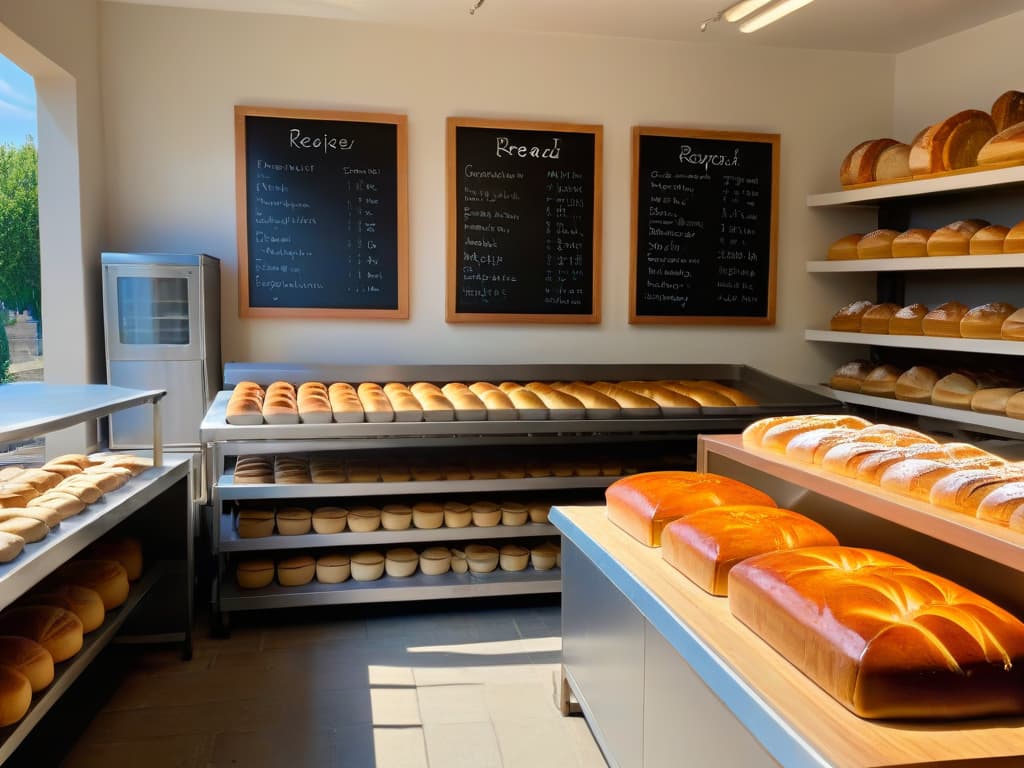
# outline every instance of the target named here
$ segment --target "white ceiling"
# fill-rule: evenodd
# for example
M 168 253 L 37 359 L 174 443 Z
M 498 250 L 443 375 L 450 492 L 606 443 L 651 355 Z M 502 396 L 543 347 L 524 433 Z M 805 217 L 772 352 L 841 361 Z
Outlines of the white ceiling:
M 731 0 L 486 0 L 475 14 L 468 13 L 477 0 L 107 0 L 115 2 L 253 12 L 467 29 L 513 29 L 554 33 L 647 38 L 686 41 L 725 41 L 774 46 L 897 53 L 1016 12 L 1024 11 L 1024 0 L 818 0 L 775 24 L 749 35 L 740 33 L 733 24 L 719 22 L 700 33 L 701 22 L 731 4 Z

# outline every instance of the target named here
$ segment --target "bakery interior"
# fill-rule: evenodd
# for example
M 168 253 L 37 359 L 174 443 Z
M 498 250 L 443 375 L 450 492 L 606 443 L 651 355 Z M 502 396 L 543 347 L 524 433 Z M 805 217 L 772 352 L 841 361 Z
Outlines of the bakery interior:
M 1015 765 L 1024 760 L 1024 496 L 1024 203 L 1024 4 L 1019 0 L 754 0 L 0 0 L 0 53 L 33 77 L 38 101 L 39 217 L 45 381 L 0 385 L 0 506 L 0 763 L 13 766 L 604 766 L 677 765 L 682 744 L 694 765 L 821 766 Z M 348 286 L 260 282 L 304 255 L 265 244 L 276 205 L 301 209 L 306 176 L 324 184 L 308 194 L 350 211 L 278 221 L 296 239 L 315 228 L 317 264 L 357 253 L 327 221 L 356 222 L 385 253 L 386 298 L 357 299 Z M 132 342 L 130 285 L 173 283 L 189 273 L 185 340 Z M 518 240 L 520 214 L 555 227 L 579 262 L 554 277 L 509 277 L 554 240 Z M 560 279 L 573 290 L 508 309 L 479 302 L 498 278 L 544 293 Z M 539 195 L 521 200 L 514 182 L 565 163 Z M 733 224 L 747 251 L 736 283 L 725 233 Z M 17 446 L 43 438 L 39 461 L 18 459 Z M 359 172 L 359 152 L 372 143 L 377 170 Z M 782 7 L 791 12 L 755 30 L 751 20 Z M 376 293 L 376 272 L 366 269 L 355 286 Z M 273 149 L 277 130 L 294 130 L 287 151 Z

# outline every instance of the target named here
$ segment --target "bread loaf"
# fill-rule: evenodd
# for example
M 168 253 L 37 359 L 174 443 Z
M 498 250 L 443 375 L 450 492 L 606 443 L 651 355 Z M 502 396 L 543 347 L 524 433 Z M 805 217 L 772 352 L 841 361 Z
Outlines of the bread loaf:
M 555 389 L 576 398 L 583 404 L 586 410 L 586 418 L 601 419 L 616 418 L 621 415 L 621 408 L 616 400 L 605 394 L 582 382 L 554 382 L 551 386 Z
M 1004 253 L 1004 244 L 1010 228 L 1000 225 L 989 225 L 978 230 L 971 239 L 969 245 L 969 255 L 991 255 Z
M 23 544 L 36 542 L 41 540 L 49 534 L 49 527 L 38 519 L 31 517 L 11 517 L 0 521 L 0 533 L 6 533 L 19 537 Z
M 943 304 L 931 310 L 922 320 L 922 328 L 924 335 L 929 336 L 949 337 L 960 338 L 960 323 L 968 311 L 968 307 L 959 302 L 951 301 Z
M 880 397 L 895 397 L 895 389 L 896 383 L 904 371 L 890 364 L 885 364 L 874 367 L 864 380 L 860 390 L 862 394 Z
M 360 383 L 357 389 L 357 394 L 367 422 L 372 423 L 390 422 L 394 420 L 394 412 L 389 399 L 379 384 L 368 382 Z
M 311 529 L 312 514 L 309 509 L 295 506 L 286 506 L 278 509 L 275 515 L 277 530 L 279 535 L 303 535 L 309 533 Z
M 905 179 L 909 179 L 912 175 L 909 163 L 909 159 L 911 147 L 907 144 L 897 143 L 887 147 L 880 152 L 877 158 L 874 169 L 874 181 L 887 181 Z
M 26 542 L 24 538 L 14 533 L 6 532 L 0 532 L 0 563 L 6 563 L 11 561 L 17 557 L 24 549 Z
M 455 416 L 455 410 L 452 404 L 444 395 L 439 387 L 432 383 L 424 382 L 413 383 L 409 388 L 423 409 L 423 420 L 428 421 L 452 421 Z
M 121 535 L 109 535 L 96 542 L 86 549 L 84 554 L 86 559 L 99 560 L 112 560 L 122 564 L 131 583 L 142 577 L 144 563 L 142 542 L 137 537 Z
M 1024 712 L 1024 624 L 994 604 L 948 580 L 884 553 L 847 547 L 814 547 L 754 556 L 732 568 L 729 579 L 729 606 L 733 614 L 834 698 L 861 718 L 949 719 Z
M 940 447 L 921 444 L 903 447 L 887 446 L 882 443 L 858 442 L 837 445 L 826 452 L 821 463 L 822 469 L 831 473 L 861 480 L 865 482 L 877 482 L 875 475 L 882 465 L 886 466 L 909 455 L 920 453 L 936 457 L 945 456 Z
M 592 388 L 614 400 L 621 410 L 621 416 L 628 418 L 654 418 L 661 415 L 661 410 L 657 401 L 632 389 L 609 382 L 600 381 L 589 384 Z
M 964 110 L 928 128 L 919 135 L 911 149 L 909 160 L 910 169 L 914 175 L 924 175 L 976 165 L 978 151 L 995 134 L 995 125 L 989 114 L 979 110 Z
M 346 581 L 350 575 L 350 556 L 342 553 L 328 553 L 318 557 L 316 561 L 316 580 L 320 583 L 334 584 Z
M 28 509 L 46 508 L 58 515 L 63 520 L 78 514 L 86 508 L 87 504 L 78 497 L 68 493 L 50 490 L 28 502 Z
M 363 422 L 365 417 L 363 406 L 357 391 L 351 384 L 341 382 L 331 383 L 328 392 L 328 397 L 332 412 L 333 420 L 338 423 Z
M 626 389 L 655 401 L 664 416 L 674 416 L 691 414 L 700 408 L 700 403 L 693 398 L 682 394 L 655 382 L 639 381 L 624 381 L 619 384 Z
M 880 303 L 872 306 L 862 315 L 860 330 L 864 333 L 871 333 L 888 334 L 891 320 L 894 314 L 902 308 L 898 305 L 893 303 Z
M 842 365 L 832 373 L 829 382 L 831 388 L 843 391 L 859 392 L 865 378 L 876 367 L 872 363 L 862 360 L 855 360 Z
M 839 176 L 841 185 L 846 186 L 871 182 L 874 178 L 875 166 L 882 151 L 889 147 L 900 143 L 893 139 L 887 138 L 867 140 L 859 144 L 849 151 L 841 163 Z
M 398 422 L 416 422 L 425 420 L 425 414 L 422 402 L 405 384 L 397 382 L 389 382 L 384 385 L 383 391 L 388 399 L 394 415 L 394 420 Z M 449 414 L 453 417 L 454 413 L 449 403 L 446 411 L 443 406 L 443 402 L 447 402 L 437 389 L 437 392 L 429 392 L 432 407 L 442 405 L 441 414 Z M 428 390 L 423 390 L 426 397 Z
M 320 534 L 336 534 L 344 531 L 347 523 L 348 510 L 337 506 L 323 506 L 313 510 L 311 518 L 311 524 L 315 533 Z
M 83 628 L 80 619 L 72 612 L 62 608 L 48 605 L 25 605 L 7 609 L 0 614 L 0 635 L 13 635 L 30 639 L 42 646 L 51 656 L 56 664 L 76 655 L 83 645 Z
M 944 466 L 969 463 L 979 466 L 993 466 L 1003 462 L 984 451 L 972 445 L 964 443 L 949 443 L 938 445 L 924 443 L 905 447 L 891 448 L 883 452 L 865 455 L 856 462 L 856 476 L 859 480 L 880 485 L 882 476 L 895 464 L 912 460 L 927 460 L 934 461 Z
M 877 229 L 861 237 L 857 245 L 857 259 L 892 258 L 892 241 L 901 233 L 891 229 Z
M 796 512 L 767 506 L 745 505 L 729 505 L 694 512 L 667 525 L 662 534 L 662 558 L 706 592 L 721 596 L 728 595 L 728 573 L 741 561 L 757 554 L 810 546 L 836 546 L 838 542 L 834 535 L 821 525 Z
M 33 518 L 45 524 L 51 531 L 59 525 L 62 519 L 61 515 L 56 511 L 50 508 L 43 506 L 35 506 L 37 507 L 15 508 L 4 508 L 0 509 L 0 521 L 6 520 L 17 517 L 24 517 Z
M 314 557 L 304 554 L 299 554 L 278 561 L 276 565 L 277 582 L 284 587 L 304 586 L 312 581 L 316 572 L 316 563 Z
M 262 387 L 258 390 L 258 394 L 254 391 L 243 389 L 240 384 L 235 386 L 226 406 L 226 422 L 233 425 L 257 425 L 263 423 L 262 407 L 264 399 Z
M 725 397 L 735 406 L 757 406 L 761 404 L 746 393 L 734 387 L 726 385 L 719 381 L 707 380 L 680 380 L 679 383 L 686 386 L 691 386 L 703 388 L 714 392 Z
M 844 332 L 860 332 L 861 328 L 862 317 L 873 305 L 871 301 L 862 300 L 853 302 L 845 306 L 836 312 L 830 320 L 830 329 L 833 331 Z
M 1006 403 L 1005 413 L 1008 417 L 1020 419 L 1024 419 L 1024 393 L 1020 392 L 1010 396 Z
M 27 676 L 13 667 L 5 666 L 0 666 L 0 727 L 6 727 L 18 722 L 26 715 L 31 705 L 32 697 L 32 688 L 31 683 Z
M 903 447 L 921 444 L 937 445 L 936 441 L 931 437 L 919 431 L 909 428 L 884 424 L 874 424 L 858 431 L 858 440 L 882 445 Z
M 930 503 L 944 509 L 974 517 L 982 500 L 997 488 L 1011 481 L 1024 481 L 1024 469 L 1016 465 L 1005 465 L 994 467 L 957 470 L 942 478 L 932 486 L 929 497 Z
M 971 402 L 971 411 L 1001 415 L 1006 415 L 1006 408 L 1009 398 L 1022 390 L 1018 387 L 993 387 L 978 390 L 973 396 Z
M 1024 309 L 1019 309 L 1007 317 L 1004 321 L 1000 331 L 1000 337 L 1005 340 L 1024 340 Z
M 976 514 L 979 519 L 1005 526 L 1017 531 L 1024 532 L 1024 482 L 1010 482 L 996 488 L 979 503 Z
M 937 230 L 928 238 L 927 249 L 928 256 L 953 256 L 968 255 L 970 251 L 970 241 L 978 231 L 990 224 L 986 221 L 975 218 L 968 220 L 959 220 Z
M 940 377 L 934 370 L 925 366 L 914 366 L 906 371 L 897 379 L 894 389 L 895 399 L 921 403 L 930 403 L 933 390 Z
M 519 418 L 519 414 L 509 395 L 493 384 L 486 382 L 476 382 L 468 387 L 480 399 L 487 411 L 487 420 L 515 420 Z
M 541 382 L 531 382 L 526 384 L 526 388 L 537 396 L 548 410 L 551 419 L 580 419 L 585 417 L 586 409 L 583 403 L 575 397 Z M 510 397 L 515 397 L 513 392 Z
M 545 403 L 536 393 L 514 382 L 503 382 L 499 387 L 509 398 L 517 411 L 517 415 L 520 420 L 544 420 L 548 418 L 549 412 Z M 583 417 L 581 413 L 577 418 Z
M 660 546 L 663 527 L 672 521 L 698 510 L 732 504 L 751 504 L 776 507 L 775 502 L 763 492 L 739 482 L 719 475 L 691 472 L 653 472 L 637 474 L 617 480 L 606 489 L 607 518 L 634 538 L 647 546 Z
M 798 434 L 788 441 L 783 452 L 789 461 L 812 464 L 816 463 L 820 464 L 822 459 L 828 450 L 838 444 L 857 441 L 860 430 L 844 427 L 827 427 L 812 430 Z
M 481 399 L 464 383 L 452 382 L 444 385 L 441 389 L 442 393 L 451 403 L 455 410 L 455 419 L 461 421 L 468 420 L 473 421 L 488 420 L 488 410 Z
M 239 562 L 236 568 L 235 575 L 236 582 L 239 587 L 245 589 L 259 589 L 269 586 L 273 580 L 275 571 L 275 566 L 272 560 L 265 558 L 256 558 Z
M 1016 311 L 1016 306 L 1002 302 L 994 302 L 973 308 L 964 315 L 960 323 L 960 336 L 965 338 L 988 339 L 1001 339 L 1001 331 L 1004 321 Z
M 125 568 L 118 562 L 107 560 L 72 560 L 59 567 L 46 583 L 59 584 L 69 583 L 92 589 L 100 595 L 105 611 L 109 611 L 122 605 L 128 597 L 130 586 Z
M 854 260 L 858 258 L 857 244 L 864 235 L 860 233 L 855 233 L 840 238 L 830 245 L 827 252 L 827 260 Z
M 678 381 L 663 380 L 656 383 L 657 384 L 694 400 L 703 408 L 726 408 L 735 406 L 735 401 L 721 391 L 706 386 Z
M 320 382 L 305 382 L 298 388 L 297 403 L 300 421 L 304 423 L 331 423 L 333 419 L 333 411 L 326 386 Z
M 928 307 L 919 303 L 915 303 L 902 308 L 893 315 L 890 321 L 889 334 L 894 335 L 923 335 L 922 320 L 929 311 Z
M 784 450 L 786 442 L 793 436 L 812 429 L 835 427 L 848 427 L 858 429 L 870 426 L 870 422 L 856 416 L 848 415 L 806 415 L 767 417 L 754 422 L 744 429 L 742 436 L 743 447 L 764 447 L 765 440 L 771 432 L 774 440 L 781 442 L 781 447 L 777 450 Z
M 938 380 L 932 390 L 931 401 L 934 405 L 953 408 L 970 409 L 971 405 L 971 400 L 978 388 L 977 380 L 969 374 L 964 372 L 955 372 L 945 376 Z
M 0 667 L 13 669 L 28 677 L 32 693 L 45 689 L 53 680 L 54 676 L 54 666 L 52 657 L 48 651 L 36 642 L 28 638 L 11 635 L 0 636 Z M 5 719 L 0 716 L 0 721 Z
M 47 605 L 59 607 L 74 613 L 82 623 L 83 633 L 87 634 L 97 629 L 103 624 L 106 612 L 101 595 L 93 589 L 69 583 L 46 586 L 43 591 L 29 593 L 20 600 L 18 604 L 31 605 Z
M 1004 129 L 990 138 L 985 145 L 980 148 L 977 159 L 979 165 L 989 165 L 1003 163 L 1019 163 L 1024 161 L 1024 122 L 1020 122 Z
M 1006 237 L 1003 243 L 1003 252 L 1017 254 L 1024 253 L 1024 221 L 1021 221 L 1008 230 Z
M 997 131 L 1003 131 L 1011 126 L 1024 121 L 1024 93 L 1014 90 L 1008 90 L 999 96 L 992 105 L 991 114 Z
M 914 258 L 927 256 L 927 242 L 934 232 L 933 230 L 924 228 L 913 228 L 903 232 L 893 239 L 891 246 L 892 256 L 896 258 Z

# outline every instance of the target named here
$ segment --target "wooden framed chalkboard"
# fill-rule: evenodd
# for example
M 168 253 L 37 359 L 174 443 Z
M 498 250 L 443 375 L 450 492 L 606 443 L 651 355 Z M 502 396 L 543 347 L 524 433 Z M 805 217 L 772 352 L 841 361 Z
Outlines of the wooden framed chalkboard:
M 648 127 L 633 128 L 632 248 L 630 278 L 630 323 L 774 325 L 776 296 L 778 189 L 780 138 L 777 134 L 726 132 Z
M 408 318 L 407 123 L 404 115 L 304 110 L 235 106 L 237 228 L 239 256 L 240 316 L 256 317 Z
M 447 129 L 448 241 L 446 319 L 450 322 L 535 323 L 600 323 L 601 184 L 603 128 L 597 125 L 449 118 Z

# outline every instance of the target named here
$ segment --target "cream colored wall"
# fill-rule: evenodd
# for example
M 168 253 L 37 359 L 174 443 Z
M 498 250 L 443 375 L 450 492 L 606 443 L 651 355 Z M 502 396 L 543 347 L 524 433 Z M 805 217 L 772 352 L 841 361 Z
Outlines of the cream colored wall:
M 102 5 L 102 70 L 110 249 L 205 251 L 222 259 L 224 360 L 388 362 L 546 362 L 743 361 L 795 380 L 820 380 L 833 362 L 851 353 L 803 342 L 804 327 L 823 322 L 848 294 L 848 284 L 808 277 L 802 265 L 853 224 L 846 213 L 810 211 L 803 205 L 807 193 L 834 189 L 839 159 L 861 136 L 890 130 L 892 59 L 887 56 L 512 33 L 474 35 L 429 29 L 109 4 Z M 408 113 L 410 166 L 411 320 L 407 322 L 243 320 L 238 317 L 232 107 L 237 104 L 392 111 Z M 445 119 L 450 114 L 601 123 L 605 130 L 603 322 L 593 327 L 450 325 L 444 322 L 445 258 Z M 630 130 L 637 123 L 782 133 L 778 324 L 773 328 L 628 326 Z M 850 121 L 850 104 L 857 104 L 858 121 Z

